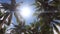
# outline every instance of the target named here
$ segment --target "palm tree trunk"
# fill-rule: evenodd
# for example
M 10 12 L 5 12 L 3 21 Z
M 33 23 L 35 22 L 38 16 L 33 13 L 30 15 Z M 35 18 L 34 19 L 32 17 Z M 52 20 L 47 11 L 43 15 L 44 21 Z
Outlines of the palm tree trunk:
M 16 0 L 11 0 L 11 6 L 12 6 L 11 10 L 14 11 L 16 10 Z

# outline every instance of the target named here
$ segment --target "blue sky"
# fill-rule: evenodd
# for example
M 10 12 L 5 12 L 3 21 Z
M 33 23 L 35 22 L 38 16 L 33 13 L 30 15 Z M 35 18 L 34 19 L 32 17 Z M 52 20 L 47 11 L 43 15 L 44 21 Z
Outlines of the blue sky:
M 22 7 L 26 5 L 30 5 L 31 5 L 31 12 L 34 12 L 34 6 L 32 6 L 31 4 L 34 3 L 34 0 L 16 0 L 17 3 L 22 1 L 25 2 L 21 5 L 24 5 Z M 27 26 L 28 25 L 35 19 L 37 19 L 35 17 L 31 16 L 29 18 L 25 18 L 26 22 Z M 17 24 L 15 16 L 13 14 L 12 21 L 14 24 Z M 10 3 L 10 0 L 0 0 L 0 2 L 5 3 Z M 11 24 L 12 26 L 10 28 L 14 26 Z M 60 29 L 59 28 L 59 30 L 60 30 Z M 55 34 L 56 34 L 56 33 L 55 32 Z
M 23 1 L 23 4 L 21 4 L 21 7 L 23 7 L 27 5 L 29 6 L 30 4 L 30 8 L 33 10 L 31 10 L 31 14 L 34 12 L 34 6 L 31 5 L 36 1 L 32 0 L 16 0 L 16 3 L 18 3 L 22 1 Z M 31 15 L 29 18 L 26 17 L 25 20 L 26 24 L 31 24 L 29 23 L 33 22 L 34 19 L 37 19 L 35 17 Z M 0 2 L 5 3 L 10 3 L 12 1 L 8 0 L 0 0 Z M 14 15 L 12 18 L 12 20 L 16 25 L 16 22 L 17 24 L 16 19 Z
M 11 1 L 9 0 L 0 0 L 0 2 L 5 3 L 11 3 Z
M 34 0 L 22 0 L 23 2 L 22 7 L 27 6 L 25 5 L 30 5 L 30 7 L 32 10 L 31 9 L 31 14 L 34 12 L 34 6 L 32 5 L 34 2 Z M 30 17 L 29 18 L 25 18 L 26 24 L 29 24 L 36 18 L 31 15 Z M 17 0 L 17 3 L 21 1 L 19 0 Z
M 30 6 L 31 10 L 31 14 L 35 11 L 34 8 L 35 7 L 31 5 L 34 3 L 34 0 L 16 0 L 17 4 L 18 3 L 22 1 L 23 1 L 23 4 L 21 4 L 21 7 L 23 7 L 27 5 Z M 31 15 L 29 18 L 25 18 L 26 25 L 28 25 L 32 22 L 33 22 L 34 19 L 37 19 L 35 17 Z M 16 19 L 13 13 L 12 22 L 15 24 L 17 24 Z M 0 2 L 5 3 L 9 3 L 9 5 L 11 1 L 9 0 L 0 0 Z M 9 28 L 8 26 L 8 29 L 15 27 L 11 24 Z

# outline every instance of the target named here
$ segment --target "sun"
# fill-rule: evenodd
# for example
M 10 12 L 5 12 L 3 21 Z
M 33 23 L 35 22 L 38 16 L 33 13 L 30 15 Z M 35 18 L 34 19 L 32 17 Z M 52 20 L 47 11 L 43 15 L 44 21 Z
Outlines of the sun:
M 30 7 L 26 6 L 24 7 L 22 7 L 21 10 L 20 15 L 21 13 L 22 17 L 26 18 L 30 16 L 31 15 L 31 11 Z

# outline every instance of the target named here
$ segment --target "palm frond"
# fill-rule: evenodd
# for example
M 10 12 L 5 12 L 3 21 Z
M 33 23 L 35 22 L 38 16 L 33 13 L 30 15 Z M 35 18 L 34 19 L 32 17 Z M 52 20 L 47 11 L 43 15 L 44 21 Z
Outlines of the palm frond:
M 21 15 L 20 15 L 16 12 L 14 12 L 14 15 L 16 18 L 17 23 L 21 23 L 19 24 L 22 25 L 21 17 L 22 19 Z
M 60 27 L 60 23 L 56 21 L 51 21 L 53 22 L 57 25 L 59 25 Z
M 5 14 L 0 13 L 1 14 L 0 17 L 1 19 Z
M 6 19 L 9 15 L 10 13 L 7 12 L 7 14 L 6 12 L 2 21 L 2 23 L 4 23 Z
M 4 9 L 7 10 L 7 9 L 11 10 L 12 7 L 11 4 L 5 3 L 1 3 Z
M 8 24 L 6 25 L 10 25 L 12 17 L 12 13 L 11 13 L 8 18 Z
M 53 26 L 57 33 L 59 33 L 59 31 L 55 24 L 53 24 Z

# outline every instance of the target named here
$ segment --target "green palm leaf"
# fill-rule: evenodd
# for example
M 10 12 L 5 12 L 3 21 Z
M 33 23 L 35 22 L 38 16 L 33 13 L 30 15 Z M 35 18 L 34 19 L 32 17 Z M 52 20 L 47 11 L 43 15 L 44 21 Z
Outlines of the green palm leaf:
M 10 25 L 12 17 L 12 13 L 11 13 L 8 18 L 8 22 L 7 25 Z
M 60 27 L 60 23 L 55 21 L 51 21 L 53 22 L 57 25 L 59 25 Z
M 59 31 L 55 24 L 53 24 L 53 26 L 57 33 L 59 33 Z
M 3 24 L 4 22 L 9 15 L 9 13 L 5 13 L 4 17 L 2 21 Z

